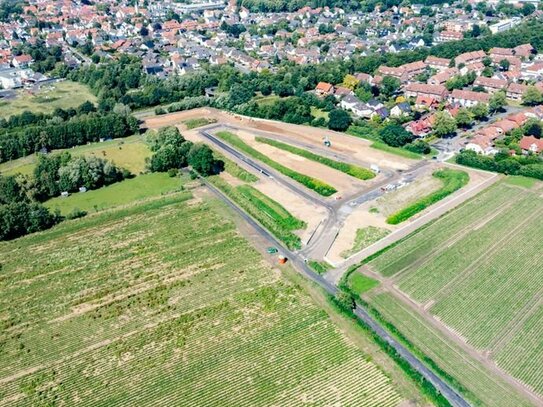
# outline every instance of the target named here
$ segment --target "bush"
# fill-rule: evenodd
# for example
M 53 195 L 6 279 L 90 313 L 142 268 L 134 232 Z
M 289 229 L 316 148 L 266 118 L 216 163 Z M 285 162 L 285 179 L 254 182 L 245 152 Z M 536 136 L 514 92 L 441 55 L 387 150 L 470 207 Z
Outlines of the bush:
M 74 208 L 66 217 L 66 219 L 70 220 L 74 219 L 81 218 L 87 215 L 87 212 L 78 208 Z
M 174 168 L 170 168 L 167 172 L 168 176 L 172 178 L 177 176 L 179 172 L 178 169 Z

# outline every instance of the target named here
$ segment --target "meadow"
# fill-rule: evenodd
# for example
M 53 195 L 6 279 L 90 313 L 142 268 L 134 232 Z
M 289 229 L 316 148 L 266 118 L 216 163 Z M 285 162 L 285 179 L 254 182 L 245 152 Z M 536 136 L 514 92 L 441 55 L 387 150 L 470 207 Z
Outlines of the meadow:
M 112 161 L 120 167 L 128 169 L 132 174 L 137 175 L 145 170 L 145 158 L 150 157 L 151 153 L 142 136 L 135 135 L 119 140 L 119 139 L 87 144 L 69 149 L 55 150 L 54 153 L 68 151 L 73 156 L 85 155 L 90 156 L 95 156 Z M 12 175 L 19 173 L 26 175 L 32 174 L 37 161 L 37 155 L 31 155 L 0 164 L 0 173 L 7 175 Z
M 506 182 L 492 187 L 386 251 L 368 263 L 370 268 L 393 280 L 394 284 L 472 348 L 484 355 L 488 354 L 498 366 L 543 396 L 543 363 L 541 350 L 543 342 L 539 334 L 543 326 L 543 313 L 540 299 L 543 285 L 543 258 L 538 255 L 543 249 L 541 238 L 543 201 L 539 189 L 528 189 Z
M 97 99 L 85 85 L 70 81 L 64 81 L 45 85 L 35 93 L 31 93 L 26 90 L 18 90 L 15 98 L 7 100 L 0 99 L 0 117 L 7 118 L 12 115 L 19 114 L 24 111 L 31 111 L 34 113 L 51 113 L 57 108 L 67 109 L 70 108 L 75 108 L 87 101 L 95 103 Z
M 22 406 L 55 405 L 106 406 L 294 406 L 305 405 L 397 406 L 404 400 L 388 376 L 335 325 L 330 318 L 301 288 L 270 267 L 239 233 L 226 208 L 214 199 L 193 199 L 181 193 L 66 222 L 48 231 L 0 244 L 1 273 L 0 278 L 0 405 Z

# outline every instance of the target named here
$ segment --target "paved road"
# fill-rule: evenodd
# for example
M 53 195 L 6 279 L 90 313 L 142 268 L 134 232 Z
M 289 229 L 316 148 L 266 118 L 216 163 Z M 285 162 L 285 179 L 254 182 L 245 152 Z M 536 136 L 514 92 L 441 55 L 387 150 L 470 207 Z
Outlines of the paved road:
M 396 350 L 396 351 L 411 367 L 417 371 L 439 391 L 449 402 L 453 407 L 470 407 L 469 403 L 450 386 L 428 368 L 407 349 L 393 338 L 381 327 L 377 321 L 373 319 L 366 309 L 357 303 L 354 314 L 374 332 Z M 335 295 L 338 291 L 337 287 L 310 269 L 300 256 L 287 249 L 266 230 L 262 227 L 220 191 L 204 179 L 202 180 L 208 188 L 230 207 L 243 219 L 254 228 L 257 233 L 270 242 L 270 244 L 281 248 L 282 253 L 289 259 L 300 273 L 318 285 L 331 295 Z

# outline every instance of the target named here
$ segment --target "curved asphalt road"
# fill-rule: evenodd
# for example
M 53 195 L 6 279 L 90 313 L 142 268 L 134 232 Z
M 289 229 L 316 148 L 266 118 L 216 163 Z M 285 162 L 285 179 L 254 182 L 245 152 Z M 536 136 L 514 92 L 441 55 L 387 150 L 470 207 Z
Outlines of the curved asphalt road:
M 357 303 L 354 314 L 374 332 L 396 350 L 396 351 L 411 367 L 417 371 L 439 391 L 449 402 L 453 407 L 471 407 L 469 403 L 449 385 L 428 368 L 408 350 L 386 332 L 370 315 L 366 309 Z M 219 190 L 209 183 L 205 178 L 201 178 L 208 188 L 237 213 L 242 218 L 254 228 L 258 234 L 268 240 L 270 244 L 281 248 L 281 250 L 290 260 L 295 266 L 298 271 L 307 278 L 316 283 L 325 290 L 328 294 L 333 295 L 337 294 L 338 288 L 311 270 L 299 255 L 294 253 L 287 249 L 264 228 L 248 215 Z

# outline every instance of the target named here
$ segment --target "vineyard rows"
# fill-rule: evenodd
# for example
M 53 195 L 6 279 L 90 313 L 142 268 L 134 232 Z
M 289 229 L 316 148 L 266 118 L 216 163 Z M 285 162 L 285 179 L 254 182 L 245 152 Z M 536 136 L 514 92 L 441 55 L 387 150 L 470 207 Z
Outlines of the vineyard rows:
M 326 313 L 313 304 L 310 298 L 271 269 L 238 233 L 219 202 L 180 201 L 173 196 L 157 201 L 64 223 L 48 232 L 1 244 L 2 272 L 0 279 L 1 330 L 0 335 L 0 406 L 76 405 L 81 406 L 257 406 L 310 404 L 315 406 L 344 405 L 393 407 L 401 403 L 402 397 L 394 388 L 391 380 L 335 327 Z
M 503 183 L 490 189 L 456 210 L 452 211 L 422 231 L 407 239 L 369 263 L 376 270 L 387 276 L 393 275 L 396 268 L 395 286 L 416 301 L 469 345 L 481 352 L 487 352 L 501 368 L 543 396 L 543 360 L 541 354 L 543 347 L 542 329 L 543 259 L 539 254 L 543 251 L 543 239 L 541 241 L 543 200 L 537 191 L 522 190 Z

